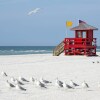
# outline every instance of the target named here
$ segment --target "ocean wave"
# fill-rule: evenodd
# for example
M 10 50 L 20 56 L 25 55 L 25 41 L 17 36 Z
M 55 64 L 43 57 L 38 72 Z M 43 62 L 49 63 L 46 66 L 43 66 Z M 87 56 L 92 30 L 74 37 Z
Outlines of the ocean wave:
M 11 49 L 13 50 L 0 50 L 0 52 L 45 52 L 50 50 L 15 50 Z
M 96 49 L 96 51 L 100 52 L 100 49 Z
M 11 49 L 13 50 L 0 50 L 0 55 L 15 55 L 28 54 L 39 54 L 52 53 L 52 50 L 15 50 Z

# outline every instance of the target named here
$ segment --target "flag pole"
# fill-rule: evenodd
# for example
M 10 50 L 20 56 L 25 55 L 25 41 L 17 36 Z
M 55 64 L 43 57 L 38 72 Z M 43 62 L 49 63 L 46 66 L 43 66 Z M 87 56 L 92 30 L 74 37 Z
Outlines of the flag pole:
M 68 28 L 66 28 L 66 39 L 68 36 Z

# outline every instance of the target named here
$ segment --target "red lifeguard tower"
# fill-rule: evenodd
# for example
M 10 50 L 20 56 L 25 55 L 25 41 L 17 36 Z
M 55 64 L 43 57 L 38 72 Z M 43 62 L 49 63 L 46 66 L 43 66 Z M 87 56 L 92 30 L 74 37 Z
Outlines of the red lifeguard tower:
M 96 54 L 96 38 L 93 37 L 93 32 L 94 30 L 98 30 L 97 28 L 87 24 L 87 23 L 80 20 L 79 21 L 79 25 L 70 29 L 73 31 L 75 31 L 75 38 L 65 38 L 63 42 L 62 42 L 54 49 L 53 54 L 53 55 L 58 56 L 64 51 L 65 55 L 80 55 L 95 56 Z

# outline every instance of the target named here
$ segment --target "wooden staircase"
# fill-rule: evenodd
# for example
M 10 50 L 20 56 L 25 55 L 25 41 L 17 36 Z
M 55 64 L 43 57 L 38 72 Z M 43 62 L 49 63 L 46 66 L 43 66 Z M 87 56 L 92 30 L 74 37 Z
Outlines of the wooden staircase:
M 57 45 L 53 51 L 53 56 L 59 56 L 64 50 L 64 45 L 63 40 L 58 46 Z

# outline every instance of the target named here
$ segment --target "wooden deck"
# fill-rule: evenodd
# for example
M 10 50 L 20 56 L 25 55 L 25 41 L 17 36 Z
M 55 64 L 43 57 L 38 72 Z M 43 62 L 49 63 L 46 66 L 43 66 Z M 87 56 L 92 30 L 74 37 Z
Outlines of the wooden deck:
M 87 38 L 65 38 L 64 43 L 64 49 L 65 55 L 88 55 L 86 56 L 92 55 L 96 55 L 96 38 L 91 39 Z

